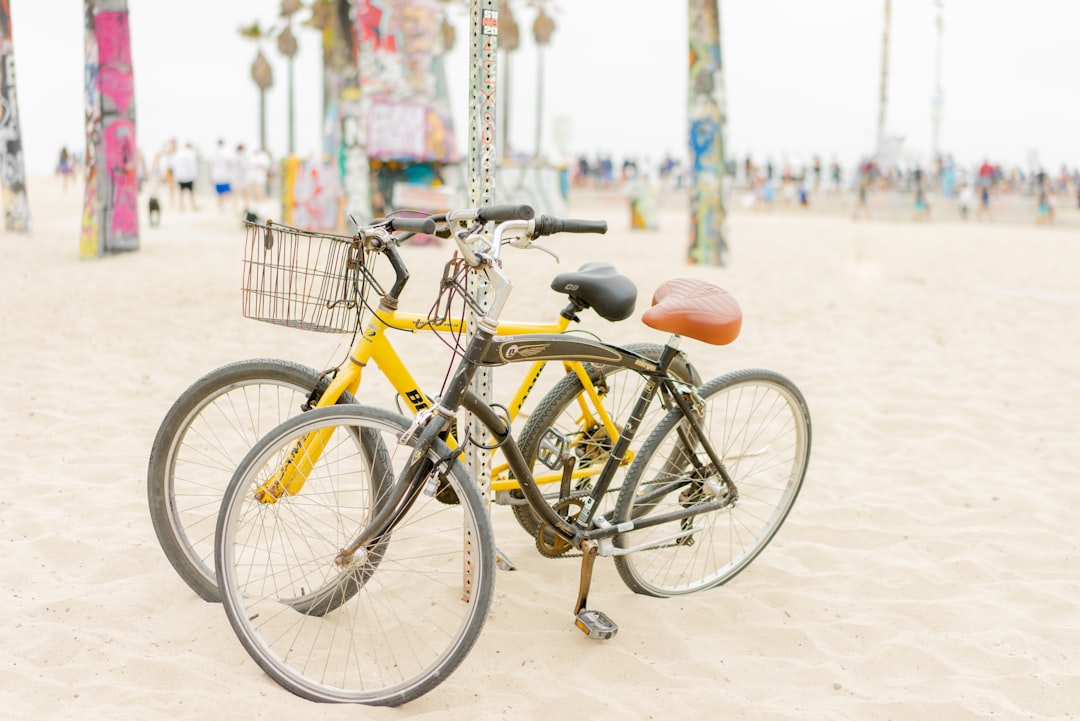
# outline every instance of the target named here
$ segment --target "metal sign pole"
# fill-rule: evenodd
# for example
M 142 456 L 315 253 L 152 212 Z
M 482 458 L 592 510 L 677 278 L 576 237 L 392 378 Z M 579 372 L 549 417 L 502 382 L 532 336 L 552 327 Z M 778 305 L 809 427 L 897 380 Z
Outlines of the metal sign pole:
M 495 0 L 470 0 L 470 95 L 469 116 L 470 136 L 468 156 L 468 201 L 471 208 L 492 204 L 494 198 L 496 154 L 496 106 L 495 102 L 498 40 L 498 14 Z M 472 443 L 464 448 L 466 468 L 479 486 L 484 497 L 489 500 L 491 479 L 490 454 Z M 487 430 L 467 411 L 459 420 L 458 439 L 464 439 L 466 435 L 484 445 L 489 445 Z M 468 291 L 485 310 L 490 304 L 490 288 L 485 280 L 474 275 L 470 277 Z M 486 402 L 491 400 L 491 369 L 479 369 L 470 389 Z M 473 539 L 465 532 L 466 564 L 463 576 L 463 597 L 471 595 L 473 572 L 470 562 Z M 466 319 L 466 340 L 470 342 L 481 318 L 470 310 Z
M 498 14 L 496 0 L 471 0 L 470 15 L 470 138 L 468 158 L 469 206 L 479 207 L 493 203 L 495 186 L 496 148 L 496 94 L 498 31 Z M 490 453 L 470 444 L 466 449 L 466 465 L 486 496 L 490 486 Z M 491 369 L 482 369 L 476 375 L 472 389 L 485 402 L 491 399 Z M 486 281 L 473 276 L 468 289 L 483 309 L 490 303 L 490 290 Z M 469 414 L 465 414 L 464 424 L 470 431 L 470 437 L 488 446 L 487 431 Z M 470 339 L 480 319 L 470 312 L 467 321 L 467 339 Z

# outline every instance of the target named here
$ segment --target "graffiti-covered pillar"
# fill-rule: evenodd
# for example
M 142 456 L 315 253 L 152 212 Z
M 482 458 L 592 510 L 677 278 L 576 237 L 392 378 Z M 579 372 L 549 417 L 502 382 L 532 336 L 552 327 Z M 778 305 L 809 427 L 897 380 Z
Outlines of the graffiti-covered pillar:
M 724 128 L 726 120 L 726 106 L 721 68 L 719 21 L 719 0 L 689 0 L 689 54 L 690 60 L 688 94 L 689 144 L 691 175 L 689 187 L 691 215 L 688 263 L 724 266 L 727 258 L 725 230 L 726 213 L 723 200 L 723 182 L 726 169 L 724 154 Z
M 84 82 L 87 143 L 86 148 L 86 191 L 80 245 L 80 257 L 89 258 L 138 249 L 138 193 L 134 90 L 126 0 L 84 0 L 85 26 L 85 73 Z
M 353 0 L 335 0 L 312 5 L 312 25 L 322 31 L 324 95 L 323 155 L 335 159 L 338 183 L 341 189 L 339 199 L 338 230 L 345 233 L 348 228 L 347 218 L 352 217 L 361 225 L 371 219 L 370 169 L 364 139 L 364 122 L 359 73 L 359 10 Z
M 26 196 L 24 164 L 16 94 L 15 73 L 10 6 L 9 0 L 0 0 L 0 186 L 2 193 L 5 229 L 9 231 L 28 232 L 30 228 L 30 214 Z
M 359 71 L 360 38 L 362 31 L 360 8 L 356 7 L 348 0 L 339 0 L 342 31 L 342 39 L 347 51 L 347 70 L 338 89 L 338 123 L 339 141 L 337 145 L 341 182 L 343 190 L 345 214 L 362 223 L 372 218 L 370 165 L 366 147 L 366 125 Z

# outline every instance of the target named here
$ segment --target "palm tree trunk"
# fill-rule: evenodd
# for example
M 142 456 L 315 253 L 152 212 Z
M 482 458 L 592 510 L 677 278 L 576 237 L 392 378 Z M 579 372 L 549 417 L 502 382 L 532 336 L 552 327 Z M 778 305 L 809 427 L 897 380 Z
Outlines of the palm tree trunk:
M 265 152 L 267 148 L 266 137 L 266 91 L 264 88 L 260 88 L 259 92 L 260 104 L 260 149 Z

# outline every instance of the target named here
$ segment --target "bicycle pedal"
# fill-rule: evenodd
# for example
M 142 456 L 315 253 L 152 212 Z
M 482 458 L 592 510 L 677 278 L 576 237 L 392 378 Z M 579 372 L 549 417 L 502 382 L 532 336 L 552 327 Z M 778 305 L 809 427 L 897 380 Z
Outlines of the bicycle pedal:
M 597 610 L 583 610 L 575 617 L 575 624 L 589 639 L 608 640 L 615 636 L 618 630 L 617 624 L 604 613 Z

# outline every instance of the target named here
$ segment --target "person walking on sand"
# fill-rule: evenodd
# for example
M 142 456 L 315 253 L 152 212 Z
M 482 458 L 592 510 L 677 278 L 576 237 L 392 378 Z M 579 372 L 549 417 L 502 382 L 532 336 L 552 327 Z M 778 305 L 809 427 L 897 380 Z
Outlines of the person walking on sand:
M 244 205 L 249 207 L 264 201 L 267 197 L 268 178 L 272 163 L 271 158 L 265 150 L 258 148 L 251 152 L 246 163 L 246 171 L 243 188 Z
M 192 212 L 198 210 L 195 199 L 194 188 L 198 172 L 198 159 L 194 148 L 191 142 L 187 142 L 183 147 L 178 149 L 175 155 L 173 168 L 174 176 L 178 186 L 179 194 L 179 207 L 181 211 L 185 210 L 185 194 L 189 200 Z
M 224 139 L 218 139 L 215 152 L 210 161 L 210 170 L 211 180 L 217 196 L 219 210 L 225 210 L 226 201 L 231 197 L 234 182 L 235 158 L 233 152 L 225 144 Z
M 158 154 L 161 155 L 161 167 L 164 174 L 163 184 L 168 191 L 168 207 L 176 207 L 176 138 L 170 138 Z
M 858 182 L 857 191 L 856 203 L 853 215 L 853 220 L 858 220 L 860 217 L 868 219 L 870 218 L 868 192 L 869 194 L 869 178 L 865 175 L 860 175 Z
M 974 193 L 972 187 L 969 183 L 965 183 L 961 188 L 959 195 L 959 208 L 962 220 L 967 221 L 969 216 L 970 209 L 974 203 Z
M 1054 221 L 1053 197 L 1053 193 L 1050 187 L 1050 181 L 1045 173 L 1041 172 L 1036 176 L 1037 190 L 1037 207 L 1036 224 L 1041 224 L 1052 225 Z
M 72 182 L 74 171 L 73 164 L 71 156 L 66 146 L 61 148 L 59 156 L 57 168 L 56 172 L 61 176 L 62 182 L 62 189 L 66 190 L 68 186 Z
M 926 198 L 926 194 L 924 184 L 924 177 L 921 168 L 916 168 L 914 172 L 914 182 L 915 186 L 914 193 L 914 214 L 913 219 L 916 221 L 929 221 L 929 207 Z
M 976 220 L 982 220 L 985 218 L 988 222 L 992 222 L 993 218 L 991 210 L 991 193 L 989 184 L 980 182 L 979 191 L 979 207 L 976 216 Z

